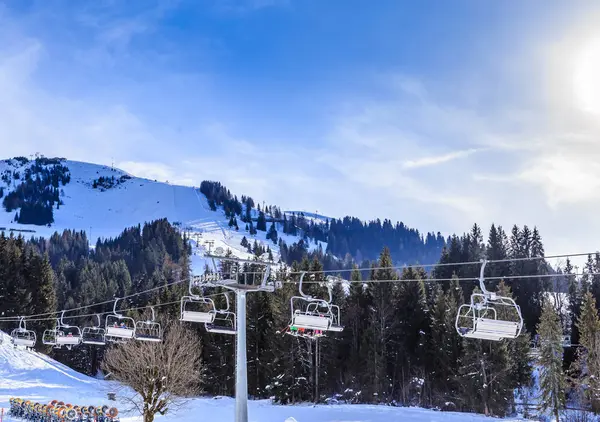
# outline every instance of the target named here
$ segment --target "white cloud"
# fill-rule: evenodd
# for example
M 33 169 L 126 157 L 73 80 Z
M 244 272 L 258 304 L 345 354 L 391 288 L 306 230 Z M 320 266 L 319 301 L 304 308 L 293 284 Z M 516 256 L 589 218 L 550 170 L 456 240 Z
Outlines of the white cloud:
M 404 162 L 403 165 L 404 168 L 408 169 L 433 166 L 449 162 L 457 159 L 466 157 L 478 151 L 477 149 L 471 147 L 471 149 L 456 151 L 445 154 L 434 156 L 421 157 L 421 158 L 414 160 L 409 160 Z

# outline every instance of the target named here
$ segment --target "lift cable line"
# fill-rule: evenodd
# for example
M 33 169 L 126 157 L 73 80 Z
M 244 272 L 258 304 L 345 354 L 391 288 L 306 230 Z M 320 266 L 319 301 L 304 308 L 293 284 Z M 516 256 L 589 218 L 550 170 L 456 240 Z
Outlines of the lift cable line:
M 285 275 L 318 274 L 327 274 L 357 271 L 400 270 L 413 268 L 430 268 L 450 266 L 479 265 L 481 261 L 463 261 L 465 262 L 449 263 L 419 264 L 385 267 L 368 267 L 348 269 L 327 270 L 319 271 L 288 271 Z M 487 261 L 487 264 L 553 259 L 589 256 L 599 252 L 595 251 L 593 252 L 570 254 L 561 254 L 537 257 L 508 258 L 504 259 Z M 124 296 L 120 298 L 122 300 L 160 290 L 175 285 L 183 283 L 186 279 L 182 279 L 167 284 Z M 228 258 L 237 262 L 259 265 L 263 265 L 275 266 L 279 264 L 275 263 L 265 262 L 245 259 Z M 113 298 L 105 301 L 66 310 L 70 312 L 107 304 L 115 302 Z M 553 277 L 561 274 L 544 274 L 532 276 L 509 276 L 497 278 L 491 277 L 487 280 L 536 277 Z M 44 313 L 32 315 L 23 317 L 28 319 L 36 317 L 52 315 L 59 315 L 61 311 Z M 205 255 L 205 257 L 213 259 L 226 259 L 226 257 L 210 255 Z M 0 317 L 0 321 L 14 321 L 16 317 Z M 583 274 L 568 274 L 573 276 L 590 275 L 600 275 L 596 273 L 587 273 Z M 245 275 L 256 275 L 263 274 L 262 272 L 246 272 Z M 461 278 L 460 281 L 479 280 L 476 278 Z M 396 282 L 400 280 L 377 280 L 377 282 Z M 300 281 L 287 280 L 282 283 L 291 283 L 296 284 Z M 446 279 L 427 279 L 430 281 L 451 281 Z M 320 281 L 312 281 L 308 280 L 303 283 L 320 283 Z M 364 282 L 375 282 L 375 280 L 365 280 Z
M 304 273 L 310 274 L 315 273 L 334 273 L 358 271 L 383 270 L 400 270 L 414 268 L 430 268 L 452 266 L 480 265 L 482 261 L 463 261 L 465 262 L 447 263 L 416 264 L 397 266 L 375 267 L 368 267 L 358 268 L 329 270 L 317 271 L 313 270 L 303 271 L 293 271 L 287 273 L 300 275 Z M 486 262 L 489 264 L 539 260 L 567 258 L 583 257 L 600 253 L 597 251 L 592 252 L 571 254 L 550 255 L 533 257 L 507 258 L 505 259 L 489 260 Z
M 124 296 L 119 298 L 119 300 L 124 300 L 130 298 L 139 296 L 148 293 L 155 291 L 161 290 L 168 287 L 179 284 L 185 281 L 183 278 L 182 280 L 176 281 L 139 292 Z M 66 312 L 71 312 L 86 309 L 97 306 L 115 303 L 115 298 L 108 300 L 78 307 L 64 310 Z M 61 314 L 62 311 L 53 311 L 55 312 L 50 312 L 25 316 L 28 320 L 29 318 Z M 0 317 L 0 321 L 13 320 L 15 317 Z M 70 316 L 65 318 L 71 318 Z M 55 317 L 50 319 L 56 319 Z
M 573 276 L 577 277 L 584 276 L 600 276 L 600 272 L 595 272 L 591 273 L 568 273 L 570 274 L 558 273 L 553 274 L 515 275 L 486 277 L 486 280 L 491 281 L 522 279 L 528 280 L 530 279 L 568 277 Z M 46 316 L 59 314 L 63 311 L 57 311 L 42 314 L 38 314 L 27 316 L 22 316 L 0 317 L 0 322 L 18 322 L 22 318 L 29 322 L 38 321 L 54 321 L 58 318 L 54 317 L 39 318 Z M 381 283 L 401 283 L 414 280 L 412 279 L 358 280 L 350 280 L 338 278 L 335 282 L 372 284 Z M 476 277 L 456 277 L 452 278 L 424 278 L 423 280 L 429 282 L 447 282 L 455 280 L 461 282 L 476 282 L 480 279 Z M 112 310 L 100 313 L 96 312 L 83 315 L 65 316 L 64 319 L 69 319 L 91 317 L 98 315 L 102 315 L 113 314 Z M 70 312 L 76 310 L 85 309 L 110 303 L 114 303 L 114 299 L 108 301 L 96 303 L 77 308 L 64 310 Z M 302 284 L 320 284 L 327 283 L 327 280 L 304 280 Z M 150 308 L 150 305 L 140 307 L 123 309 L 122 312 L 144 309 Z M 216 297 L 225 295 L 223 292 L 202 296 L 206 298 Z M 180 301 L 151 305 L 157 307 L 180 303 Z M 299 281 L 289 280 L 291 281 L 282 281 L 283 284 L 299 284 Z M 131 295 L 118 299 L 121 300 L 131 296 Z M 184 280 L 170 284 L 182 283 Z M 141 295 L 147 291 L 135 294 Z M 257 273 L 243 273 L 246 274 L 259 274 Z
M 32 318 L 17 316 L 13 317 L 7 317 L 11 319 L 2 320 L 1 322 L 18 322 L 22 319 L 28 322 L 53 321 L 57 321 L 57 318 L 53 317 L 39 318 Z M 180 303 L 180 299 L 176 301 L 173 301 L 164 303 L 128 308 L 120 310 L 120 312 L 136 311 L 141 310 L 152 308 L 159 308 L 159 307 L 172 305 Z M 87 314 L 71 316 L 65 316 L 64 319 L 88 318 L 93 317 L 98 317 L 105 315 L 109 315 L 114 314 L 112 310 L 104 312 L 98 312 Z M 218 293 L 205 296 L 208 297 L 220 296 L 224 293 Z M 104 326 L 96 326 L 93 328 L 104 328 Z
M 572 273 L 566 274 L 562 273 L 548 274 L 537 274 L 498 276 L 490 277 L 486 277 L 486 280 L 501 280 L 524 279 L 549 278 L 575 276 L 595 276 L 600 275 L 600 272 L 593 272 L 591 273 Z M 409 279 L 359 280 L 349 280 L 337 277 L 336 278 L 336 282 L 353 283 L 364 283 L 368 284 L 387 283 L 401 283 L 417 279 Z M 476 282 L 479 281 L 479 277 L 455 277 L 453 278 L 423 278 L 424 281 L 431 282 L 444 282 L 457 280 L 458 281 L 472 281 Z M 312 284 L 327 283 L 327 280 L 311 280 L 307 281 L 303 281 L 302 284 Z M 283 281 L 284 284 L 299 284 L 299 281 Z

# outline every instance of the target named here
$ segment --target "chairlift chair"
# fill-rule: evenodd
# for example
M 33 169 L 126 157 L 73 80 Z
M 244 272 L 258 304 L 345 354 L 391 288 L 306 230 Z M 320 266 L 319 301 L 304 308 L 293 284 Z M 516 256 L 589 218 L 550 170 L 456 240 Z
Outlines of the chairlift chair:
M 296 336 L 307 330 L 319 333 L 327 331 L 342 331 L 343 327 L 340 324 L 340 308 L 336 305 L 332 305 L 332 293 L 330 285 L 328 289 L 329 300 L 315 298 L 304 293 L 302 289 L 303 280 L 306 273 L 304 272 L 300 276 L 299 289 L 300 296 L 294 296 L 290 299 L 291 317 L 290 329 L 288 333 Z
M 97 322 L 97 326 L 84 327 L 82 331 L 82 344 L 101 346 L 103 346 L 106 344 L 105 335 L 105 329 L 101 327 L 101 321 L 100 316 L 96 313 Z
M 60 347 L 63 346 L 70 350 L 74 346 L 78 346 L 81 342 L 81 337 L 82 337 L 80 328 L 77 326 L 71 326 L 64 323 L 64 315 L 65 311 L 63 310 L 56 329 L 56 346 Z
M 57 328 L 59 324 L 59 320 L 57 318 L 57 323 L 55 328 L 51 329 L 47 329 L 43 332 L 42 343 L 45 345 L 56 346 L 57 330 Z
M 486 288 L 484 282 L 484 271 L 487 260 L 482 260 L 482 264 L 479 281 L 482 293 L 473 293 L 471 296 L 470 304 L 464 304 L 459 307 L 455 323 L 456 330 L 461 337 L 498 341 L 506 338 L 513 339 L 520 335 L 523 325 L 523 320 L 520 308 L 513 299 L 509 297 L 499 296 L 494 292 L 489 292 Z M 498 311 L 502 309 L 509 311 L 513 315 L 514 320 L 503 319 L 498 317 Z
M 214 317 L 213 321 L 209 323 L 205 323 L 205 327 L 207 332 L 214 333 L 234 335 L 237 333 L 236 320 L 236 314 L 230 311 L 230 305 L 228 293 L 224 293 L 225 298 L 226 302 L 226 308 L 224 309 L 214 311 Z
M 150 320 L 142 321 L 137 321 L 135 325 L 135 340 L 154 342 L 162 342 L 162 330 L 161 325 L 157 322 L 155 322 L 155 312 L 153 307 L 150 307 L 152 315 L 152 317 Z
M 20 317 L 19 327 L 15 329 L 11 332 L 11 336 L 12 342 L 15 346 L 23 346 L 27 348 L 33 348 L 35 345 L 37 340 L 36 333 L 31 330 L 27 330 L 25 321 L 24 317 Z
M 120 342 L 134 338 L 136 325 L 134 318 L 126 317 L 116 312 L 116 309 L 119 298 L 116 298 L 113 308 L 113 314 L 107 315 L 105 323 L 105 341 Z
M 188 289 L 190 295 L 181 297 L 181 304 L 180 321 L 203 323 L 213 323 L 215 316 L 215 305 L 213 300 L 200 295 L 194 294 L 193 289 L 194 283 L 192 278 L 190 278 Z

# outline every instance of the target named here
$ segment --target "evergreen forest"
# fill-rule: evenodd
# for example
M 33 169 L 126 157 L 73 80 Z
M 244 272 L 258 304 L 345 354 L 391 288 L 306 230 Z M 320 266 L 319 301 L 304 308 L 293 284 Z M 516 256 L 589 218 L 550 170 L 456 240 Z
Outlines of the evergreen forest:
M 543 404 L 553 412 L 574 400 L 582 407 L 600 411 L 600 402 L 592 389 L 600 376 L 600 352 L 595 345 L 600 328 L 597 305 L 600 301 L 600 255 L 589 256 L 582 274 L 577 274 L 568 258 L 561 268 L 551 267 L 546 261 L 541 235 L 536 228 L 514 226 L 509 232 L 493 224 L 485 234 L 477 224 L 467 234 L 451 236 L 431 263 L 442 264 L 431 268 L 412 266 L 396 271 L 390 247 L 384 242 L 376 259 L 337 259 L 328 251 L 309 252 L 293 244 L 285 260 L 275 264 L 271 278 L 284 281 L 282 288 L 273 293 L 248 295 L 248 354 L 249 394 L 255 398 L 271 398 L 279 403 L 318 402 L 376 403 L 403 406 L 412 405 L 501 416 L 513 413 L 517 405 L 526 402 L 535 362 L 540 368 L 540 383 L 545 394 Z M 179 300 L 187 291 L 191 249 L 188 239 L 174 226 L 164 219 L 127 229 L 114 239 L 99 240 L 92 249 L 84 232 L 66 230 L 47 239 L 0 234 L 0 314 L 2 318 L 42 314 L 50 315 L 31 319 L 26 326 L 41 335 L 44 329 L 54 327 L 54 312 L 99 303 L 93 307 L 68 313 L 71 322 L 83 326 L 95 322 L 93 314 L 111 312 L 114 298 L 152 289 L 149 293 L 130 298 L 118 306 L 123 309 L 156 305 L 160 319 L 179 318 Z M 466 303 L 476 287 L 482 257 L 493 261 L 486 268 L 489 289 L 514 298 L 522 310 L 525 324 L 522 334 L 515 340 L 492 341 L 465 339 L 456 334 L 455 320 L 459 305 Z M 290 319 L 289 297 L 298 294 L 298 271 L 311 271 L 311 283 L 307 289 L 316 296 L 326 294 L 319 281 L 325 281 L 326 275 L 336 274 L 352 282 L 333 285 L 334 302 L 340 306 L 343 331 L 313 340 L 285 335 Z M 202 337 L 204 367 L 201 381 L 207 395 L 234 395 L 234 337 L 207 333 L 201 324 L 193 325 Z M 70 351 L 51 349 L 38 343 L 39 349 L 77 370 L 92 375 L 98 374 L 104 351 L 101 347 L 82 345 Z M 562 347 L 563 335 L 570 335 L 572 343 L 585 346 L 578 349 Z M 0 328 L 9 332 L 17 323 L 0 320 Z M 129 313 L 136 319 L 145 316 L 143 309 Z M 256 257 L 264 257 L 264 247 L 254 247 Z M 538 360 L 532 358 L 532 343 L 537 344 Z M 223 296 L 214 299 L 222 307 Z M 252 265 L 246 265 L 245 271 L 252 273 Z

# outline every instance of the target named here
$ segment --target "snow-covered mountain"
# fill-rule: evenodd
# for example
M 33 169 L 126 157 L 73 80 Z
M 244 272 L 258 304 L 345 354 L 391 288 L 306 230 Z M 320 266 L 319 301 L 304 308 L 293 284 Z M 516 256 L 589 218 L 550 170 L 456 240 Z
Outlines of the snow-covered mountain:
M 245 258 L 251 256 L 240 243 L 245 235 L 250 242 L 255 240 L 271 248 L 276 260 L 279 254 L 279 247 L 265 238 L 265 232 L 259 232 L 251 237 L 242 225 L 238 231 L 228 225 L 229 221 L 222 209 L 211 210 L 206 197 L 196 187 L 180 186 L 136 177 L 121 170 L 106 166 L 62 159 L 61 164 L 69 168 L 70 180 L 65 186 L 59 185 L 61 205 L 54 209 L 54 223 L 48 226 L 15 223 L 15 211 L 7 212 L 0 207 L 0 229 L 21 231 L 28 235 L 47 237 L 57 231 L 72 229 L 85 231 L 93 247 L 98 238 L 108 238 L 117 236 L 126 228 L 164 217 L 186 232 L 196 247 L 192 261 L 195 268 L 201 269 L 204 263 L 199 257 L 208 247 L 230 249 L 237 256 Z M 19 184 L 28 168 L 34 166 L 34 161 L 11 159 L 0 161 L 0 175 L 5 175 L 0 183 L 4 196 L 10 194 Z M 276 224 L 279 236 L 289 245 L 300 240 L 300 237 L 283 234 L 280 224 Z M 309 246 L 312 250 L 318 246 L 312 241 Z M 326 244 L 321 242 L 322 249 L 326 249 Z M 19 179 L 14 178 L 13 174 L 19 174 Z

